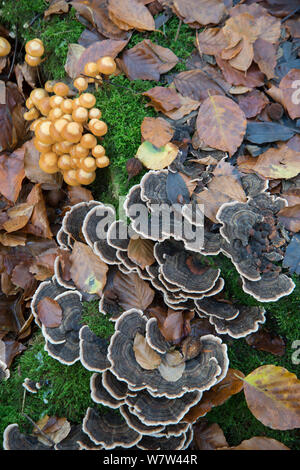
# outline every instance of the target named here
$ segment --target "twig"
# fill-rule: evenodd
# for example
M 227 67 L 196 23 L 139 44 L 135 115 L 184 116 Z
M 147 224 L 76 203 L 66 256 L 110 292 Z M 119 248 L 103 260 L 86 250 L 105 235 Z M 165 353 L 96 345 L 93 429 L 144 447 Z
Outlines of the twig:
M 180 31 L 182 23 L 182 20 L 180 19 L 176 33 L 174 40 L 176 42 L 178 38 Z
M 290 18 L 296 13 L 297 13 L 298 10 L 300 10 L 300 6 L 297 6 L 299 7 L 295 7 L 297 8 L 295 9 L 285 17 L 281 20 L 281 23 L 283 23 Z
M 31 27 L 32 25 L 36 20 L 37 19 L 44 14 L 42 13 L 37 13 L 39 14 L 35 15 L 33 19 L 28 23 L 28 27 Z
M 15 44 L 13 57 L 10 69 L 7 77 L 7 81 L 8 81 L 10 77 L 13 70 L 13 69 L 15 62 L 17 49 L 18 41 L 18 37 L 17 28 L 16 31 Z
M 40 428 L 26 413 L 22 412 L 21 414 L 28 419 L 31 423 L 37 430 L 51 445 L 55 445 L 55 442 L 44 433 Z

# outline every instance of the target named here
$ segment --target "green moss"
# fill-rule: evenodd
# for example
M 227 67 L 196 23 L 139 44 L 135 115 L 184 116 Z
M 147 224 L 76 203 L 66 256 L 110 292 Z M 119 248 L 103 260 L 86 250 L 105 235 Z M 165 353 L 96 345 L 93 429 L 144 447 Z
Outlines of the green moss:
M 140 128 L 144 117 L 157 115 L 153 108 L 145 107 L 147 100 L 141 93 L 158 84 L 156 82 L 142 81 L 143 80 L 130 81 L 124 76 L 111 78 L 111 83 L 100 88 L 95 94 L 97 101 L 96 105 L 101 109 L 103 120 L 108 124 L 108 132 L 104 137 L 102 143 L 111 162 L 109 167 L 97 171 L 97 178 L 90 188 L 95 198 L 105 203 L 113 204 L 117 209 L 120 196 L 126 196 L 129 188 L 140 180 L 141 175 L 133 179 L 127 184 L 128 177 L 126 169 L 126 163 L 129 158 L 134 157 L 141 142 L 141 133 Z
M 65 417 L 70 421 L 76 423 L 81 422 L 88 407 L 95 405 L 90 396 L 90 379 L 91 373 L 82 366 L 80 362 L 67 366 L 50 357 L 44 350 L 44 339 L 39 332 L 35 337 L 25 353 L 16 360 L 11 371 L 11 377 L 5 382 L 0 385 L 0 441 L 6 425 L 13 423 L 18 423 L 22 432 L 31 432 L 33 425 L 21 414 L 22 410 L 35 422 L 45 415 Z M 48 382 L 35 394 L 26 392 L 24 401 L 24 390 L 22 383 L 27 377 L 35 381 L 45 380 Z M 98 405 L 99 410 L 105 408 Z
M 99 300 L 88 302 L 83 302 L 83 309 L 84 307 L 82 318 L 82 323 L 87 324 L 92 331 L 98 336 L 102 338 L 109 339 L 114 332 L 114 323 L 110 320 L 108 316 L 103 314 L 99 312 Z
M 24 47 L 26 42 L 31 39 L 38 37 L 43 41 L 45 48 L 45 53 L 43 57 L 45 59 L 40 66 L 40 78 L 43 84 L 47 79 L 61 79 L 65 77 L 66 73 L 64 69 L 68 50 L 68 44 L 77 42 L 79 37 L 84 29 L 84 26 L 75 19 L 75 11 L 72 7 L 68 14 L 53 15 L 45 21 L 43 18 L 43 12 L 49 7 L 49 3 L 43 0 L 20 0 L 16 2 L 15 0 L 7 0 L 1 10 L 1 20 L 10 29 L 17 32 L 19 41 L 21 40 L 23 44 L 17 56 L 17 61 L 24 61 Z

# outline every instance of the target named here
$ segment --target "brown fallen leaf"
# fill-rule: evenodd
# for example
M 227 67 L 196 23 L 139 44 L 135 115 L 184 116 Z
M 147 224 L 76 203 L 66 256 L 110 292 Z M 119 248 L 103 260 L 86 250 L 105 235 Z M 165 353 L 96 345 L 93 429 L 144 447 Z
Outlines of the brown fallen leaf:
M 32 214 L 34 206 L 27 203 L 21 203 L 16 205 L 9 209 L 6 213 L 9 219 L 3 223 L 3 227 L 8 233 L 17 231 L 24 227 L 28 222 Z
M 69 205 L 74 205 L 80 202 L 88 202 L 94 199 L 91 191 L 86 188 L 82 186 L 69 186 L 68 189 L 68 193 Z
M 133 349 L 136 361 L 142 368 L 148 370 L 152 370 L 157 369 L 161 362 L 161 357 L 156 351 L 151 348 L 147 342 L 146 338 L 141 334 L 137 333 L 134 339 L 133 345 Z
M 255 436 L 250 439 L 242 441 L 239 445 L 231 447 L 222 447 L 217 450 L 245 450 L 249 451 L 270 450 L 276 451 L 283 450 L 291 450 L 282 443 L 272 438 L 261 436 Z
M 45 297 L 38 303 L 37 308 L 38 318 L 43 325 L 48 328 L 53 328 L 57 327 L 61 324 L 62 320 L 62 310 L 58 302 L 53 299 L 49 297 Z
M 117 302 L 120 307 L 124 310 L 128 310 L 132 308 L 136 308 L 144 311 L 152 303 L 154 296 L 154 291 L 147 282 L 140 278 L 138 274 L 134 273 L 125 274 L 118 271 L 114 277 L 112 285 L 110 288 L 105 290 L 105 298 L 111 302 Z
M 238 101 L 240 107 L 244 113 L 247 119 L 255 117 L 260 113 L 269 102 L 269 101 L 266 95 L 258 90 L 255 89 L 246 94 L 242 95 Z
M 184 416 L 183 420 L 186 422 L 192 423 L 196 422 L 198 418 L 206 415 L 213 407 L 222 405 L 226 401 L 233 395 L 238 393 L 242 390 L 243 386 L 243 381 L 240 379 L 244 377 L 244 375 L 241 371 L 229 368 L 226 377 L 220 382 L 209 390 L 204 392 L 203 396 L 200 402 L 191 408 L 188 413 Z
M 127 253 L 129 258 L 143 269 L 147 266 L 152 265 L 156 260 L 153 253 L 154 244 L 151 240 L 145 239 L 139 237 L 137 238 L 131 238 L 128 247 L 128 251 Z
M 251 159 L 251 171 L 265 178 L 272 179 L 288 179 L 297 176 L 300 172 L 300 152 L 297 152 L 290 148 L 284 143 L 275 148 L 271 148 L 257 157 L 254 163 Z M 247 169 L 247 164 L 240 163 L 239 168 L 243 172 L 245 164 Z
M 156 111 L 165 113 L 172 110 L 177 109 L 182 105 L 180 100 L 179 93 L 177 93 L 175 89 L 161 86 L 157 86 L 143 93 L 143 95 L 148 97 L 151 101 L 147 106 L 153 106 Z
M 101 296 L 103 288 L 105 287 L 106 281 L 106 274 L 108 270 L 108 266 L 97 256 L 96 256 L 91 248 L 87 245 L 81 242 L 75 241 L 72 253 L 70 257 L 72 265 L 70 269 L 70 273 L 73 281 L 79 290 L 81 290 L 90 294 L 96 294 Z
M 78 77 L 77 65 L 78 61 L 85 50 L 85 49 L 86 48 L 79 44 L 75 43 L 72 43 L 68 44 L 68 51 L 65 65 L 64 67 L 67 74 L 70 78 L 74 80 Z
M 71 2 L 71 4 L 81 16 L 82 16 L 95 28 L 104 36 L 111 39 L 128 39 L 128 33 L 117 26 L 111 19 L 109 15 L 108 8 L 108 4 L 107 0 L 75 0 Z
M 254 61 L 258 66 L 262 73 L 266 75 L 269 80 L 275 77 L 275 69 L 277 61 L 277 47 L 273 44 L 259 37 L 255 42 L 253 46 L 254 54 Z
M 44 13 L 44 18 L 46 18 L 54 14 L 56 14 L 67 13 L 69 9 L 69 4 L 65 1 L 67 0 L 52 0 L 49 7 L 48 8 Z
M 290 207 L 286 207 L 280 210 L 277 215 L 280 222 L 284 227 L 293 232 L 297 232 L 300 231 L 300 203 Z
M 51 446 L 49 440 L 44 436 L 46 435 L 53 443 L 57 444 L 67 437 L 71 429 L 71 426 L 67 418 L 59 418 L 55 416 L 50 417 L 46 415 L 36 422 L 37 426 L 42 430 L 43 434 L 41 434 L 39 430 L 35 428 L 33 432 L 37 437 L 38 440 L 45 445 Z
M 177 120 L 181 119 L 185 116 L 190 114 L 193 110 L 194 111 L 199 108 L 200 104 L 200 102 L 192 99 L 190 97 L 186 96 L 185 97 L 178 93 L 178 97 L 180 102 L 180 106 L 179 107 L 169 111 L 166 111 L 164 114 L 171 119 L 176 121 Z
M 185 23 L 189 24 L 190 26 L 198 28 L 203 25 L 214 24 L 218 24 L 221 20 L 226 11 L 224 3 L 222 0 L 201 0 L 201 3 L 197 0 L 174 0 L 173 5 L 173 10 L 183 21 Z
M 253 44 L 258 37 L 259 33 L 256 20 L 249 12 L 244 12 L 230 17 L 226 22 L 222 30 L 225 37 L 229 45 L 221 52 L 222 59 L 228 60 L 231 66 L 240 71 L 246 72 L 250 66 L 254 57 Z
M 23 180 L 25 176 L 24 165 L 24 160 L 25 146 L 19 148 L 9 155 L 4 154 L 0 155 L 0 178 L 1 184 L 0 189 L 0 193 L 12 202 L 16 202 L 20 192 Z
M 118 65 L 130 80 L 142 79 L 143 80 L 152 80 L 159 81 L 160 75 L 169 71 L 178 63 L 178 58 L 170 49 L 158 45 L 147 39 L 145 39 L 130 49 L 124 51 L 120 59 L 117 61 Z
M 27 349 L 23 344 L 13 339 L 4 338 L 3 340 L 0 340 L 0 361 L 4 362 L 7 366 L 9 369 L 14 359 L 17 355 L 19 355 L 20 354 Z
M 155 31 L 155 23 L 153 17 L 149 11 L 142 3 L 137 0 L 122 0 L 122 3 L 118 0 L 108 0 L 108 11 L 111 21 L 121 29 L 127 31 L 131 29 L 135 29 L 139 31 Z
M 246 343 L 256 349 L 269 352 L 277 356 L 283 356 L 285 353 L 285 343 L 280 336 L 271 334 L 270 332 L 264 329 L 259 329 L 258 331 L 249 335 L 245 339 Z
M 259 70 L 258 66 L 254 63 L 249 67 L 246 74 L 241 71 L 236 69 L 230 65 L 229 61 L 224 60 L 219 56 L 217 54 L 216 59 L 217 65 L 219 66 L 227 82 L 233 85 L 238 86 L 240 85 L 252 88 L 258 87 L 264 85 L 264 74 Z
M 156 147 L 160 148 L 168 143 L 172 138 L 174 134 L 174 130 L 168 121 L 162 118 L 157 118 L 145 117 L 141 125 L 141 133 L 143 138 L 148 141 Z
M 300 382 L 296 375 L 291 373 L 283 367 L 272 365 L 265 365 L 256 369 L 246 376 L 244 380 L 244 392 L 248 407 L 254 416 L 265 425 L 273 429 L 285 430 L 299 428 L 300 426 Z
M 23 231 L 27 233 L 30 233 L 39 237 L 47 238 L 51 239 L 53 236 L 50 226 L 47 214 L 47 211 L 42 191 L 40 184 L 36 184 L 30 193 L 27 198 L 27 204 L 33 205 L 33 211 L 30 219 Z
M 0 139 L 0 151 L 2 152 L 7 149 L 14 149 L 21 140 L 25 141 L 26 131 L 26 123 L 23 117 L 25 110 L 23 106 L 24 99 L 16 84 L 11 82 L 6 82 L 6 90 L 5 103 L 0 104 L 0 126 L 1 130 Z
M 216 423 L 210 424 L 205 420 L 200 420 L 197 424 L 193 426 L 194 433 L 194 437 L 193 444 L 197 450 L 216 450 L 220 448 L 223 448 L 228 446 L 226 439 L 222 430 L 220 426 Z
M 202 101 L 206 99 L 209 95 L 225 95 L 224 90 L 212 79 L 200 69 L 195 69 L 182 72 L 176 75 L 174 79 L 174 83 L 176 88 L 181 95 L 185 97 L 187 96 L 192 99 L 196 101 Z
M 224 34 L 222 29 L 218 28 L 208 28 L 198 33 L 197 38 L 197 45 L 200 53 L 205 54 L 213 55 L 220 54 L 224 48 L 228 46 L 228 42 Z
M 199 137 L 203 140 L 205 144 L 211 147 L 228 152 L 231 157 L 233 155 L 242 142 L 246 129 L 247 122 L 244 113 L 238 105 L 233 101 L 226 97 L 218 95 L 213 95 L 208 98 L 201 104 L 197 119 L 196 126 Z

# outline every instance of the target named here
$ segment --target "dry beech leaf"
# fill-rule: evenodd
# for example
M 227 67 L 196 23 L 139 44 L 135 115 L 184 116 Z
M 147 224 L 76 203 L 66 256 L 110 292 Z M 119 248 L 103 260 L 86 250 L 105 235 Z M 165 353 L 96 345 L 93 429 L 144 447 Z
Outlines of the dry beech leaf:
M 265 425 L 273 429 L 285 430 L 299 428 L 300 426 L 300 382 L 296 375 L 291 373 L 283 367 L 272 365 L 266 365 L 258 368 L 245 377 L 244 382 L 244 392 L 248 407 L 254 416 Z
M 56 444 L 57 444 L 67 437 L 71 429 L 71 426 L 69 422 L 66 418 L 59 418 L 55 416 L 51 417 L 50 418 L 47 414 L 36 423 L 42 431 L 43 431 L 44 435 L 40 433 L 36 428 L 33 433 L 37 435 L 38 440 L 45 445 L 50 445 L 49 440 L 46 439 L 45 434 L 49 437 L 48 438 Z
M 38 317 L 41 323 L 46 327 L 52 328 L 57 327 L 61 324 L 62 320 L 62 310 L 58 302 L 53 299 L 49 297 L 45 297 L 37 304 L 37 309 Z
M 255 117 L 260 113 L 269 102 L 269 101 L 266 95 L 258 90 L 253 90 L 248 93 L 240 97 L 238 102 L 240 107 L 244 113 L 247 119 Z
M 254 54 L 254 60 L 257 64 L 262 72 L 266 75 L 268 79 L 275 78 L 275 69 L 277 61 L 277 47 L 269 42 L 259 37 L 255 42 L 253 46 Z
M 245 340 L 247 344 L 256 349 L 269 352 L 277 356 L 283 356 L 285 353 L 285 343 L 280 336 L 271 334 L 268 330 L 260 329 L 258 331 L 247 336 L 246 336 Z
M 53 235 L 51 231 L 47 214 L 47 211 L 45 203 L 44 198 L 40 184 L 36 184 L 31 191 L 27 198 L 27 203 L 33 205 L 33 211 L 30 219 L 23 231 L 27 233 L 30 233 L 39 237 L 47 238 L 51 239 Z
M 185 97 L 180 94 L 178 94 L 179 99 L 180 103 L 180 107 L 177 109 L 170 110 L 165 112 L 166 116 L 173 120 L 177 120 L 181 119 L 186 115 L 190 114 L 191 112 L 196 110 L 200 105 L 200 102 L 192 99 L 190 97 L 186 96 Z
M 0 151 L 15 148 L 19 140 L 23 140 L 26 133 L 26 125 L 23 117 L 24 109 L 22 106 L 24 99 L 16 84 L 11 82 L 6 82 L 6 92 L 5 103 L 0 105 L 0 126 L 1 130 L 0 137 Z
M 135 358 L 139 365 L 144 369 L 149 370 L 153 370 L 157 368 L 161 362 L 161 358 L 157 352 L 151 348 L 147 342 L 145 337 L 141 333 L 137 333 L 134 339 L 133 345 L 134 355 L 135 353 Z
M 232 67 L 228 61 L 224 60 L 219 56 L 217 54 L 216 59 L 217 65 L 219 66 L 227 82 L 232 85 L 239 86 L 245 86 L 251 88 L 258 87 L 264 85 L 264 74 L 261 72 L 256 64 L 252 64 L 248 70 L 246 74 L 243 72 Z
M 213 55 L 220 54 L 223 49 L 228 46 L 228 42 L 224 34 L 222 29 L 218 28 L 208 28 L 200 32 L 197 36 L 197 44 L 199 51 L 203 54 Z
M 50 5 L 48 9 L 44 12 L 44 18 L 46 18 L 52 15 L 53 14 L 58 14 L 67 13 L 69 9 L 69 4 L 65 1 L 67 0 L 52 0 Z
M 151 265 L 156 261 L 153 252 L 154 244 L 151 240 L 145 239 L 139 237 L 135 239 L 131 238 L 129 243 L 128 250 L 128 256 L 132 261 L 138 265 L 143 269 L 147 266 Z
M 209 77 L 200 69 L 195 69 L 182 72 L 176 75 L 174 82 L 175 86 L 179 93 L 183 96 L 187 96 L 192 99 L 198 101 L 202 101 L 206 99 L 209 95 L 217 95 L 215 94 L 223 95 L 225 94 L 222 88 L 213 80 Z
M 113 22 L 109 16 L 108 7 L 108 0 L 75 0 L 70 3 L 77 11 L 83 17 L 95 28 L 104 36 L 111 39 L 128 39 L 128 33 L 120 28 Z
M 289 148 L 287 144 L 283 144 L 276 148 L 271 148 L 257 157 L 251 170 L 265 178 L 272 179 L 288 179 L 297 176 L 300 172 L 300 152 L 297 152 L 290 148 Z M 238 166 L 243 172 L 244 165 L 242 164 Z
M 8 208 L 7 214 L 9 218 L 6 222 L 3 223 L 3 227 L 8 233 L 17 231 L 24 227 L 28 222 L 32 214 L 34 206 L 27 203 L 22 203 L 16 205 L 9 209 Z
M 259 33 L 256 20 L 252 15 L 246 12 L 233 17 L 231 17 L 227 20 L 223 29 L 223 33 L 228 42 L 228 46 L 222 51 L 221 55 L 222 59 L 228 59 L 231 66 L 241 71 L 246 72 L 250 66 L 254 57 L 253 44 L 258 37 Z
M 71 206 L 76 204 L 80 202 L 88 202 L 94 199 L 91 191 L 84 187 L 80 186 L 68 186 L 68 195 L 69 203 Z
M 178 63 L 178 57 L 168 48 L 163 47 L 153 43 L 149 40 L 145 39 L 123 53 L 121 58 L 118 62 L 118 65 L 130 80 L 134 80 L 138 79 L 159 81 L 160 75 L 169 71 Z
M 201 0 L 201 2 L 198 0 L 174 0 L 173 10 L 179 17 L 183 19 L 184 23 L 190 24 L 192 26 L 199 27 L 199 25 L 218 24 L 221 20 L 226 11 L 225 6 L 223 0 Z
M 300 69 L 292 69 L 284 76 L 279 85 L 279 89 L 282 90 L 283 104 L 292 120 L 300 117 L 299 95 L 300 73 Z
M 174 130 L 169 122 L 164 119 L 159 117 L 160 118 L 145 117 L 141 125 L 141 133 L 143 138 L 148 141 L 156 147 L 160 148 L 167 144 L 172 138 L 174 134 Z
M 84 71 L 84 67 L 86 63 L 91 62 L 95 62 L 102 57 L 107 56 L 114 58 L 122 51 L 127 44 L 128 40 L 120 40 L 106 39 L 108 40 L 99 41 L 95 42 L 84 50 L 78 59 L 75 68 L 76 72 L 76 76 L 80 75 Z
M 0 231 L 0 243 L 4 246 L 10 247 L 21 246 L 25 246 L 27 237 L 25 234 L 19 233 L 1 233 Z
M 243 386 L 243 382 L 240 377 L 244 378 L 244 375 L 241 371 L 229 368 L 226 377 L 220 382 L 209 390 L 204 392 L 203 396 L 199 403 L 192 407 L 189 411 L 184 417 L 184 421 L 191 423 L 194 423 L 200 417 L 202 417 L 208 413 L 213 407 L 222 405 L 228 399 L 233 395 L 238 393 L 242 390 Z
M 1 183 L 0 188 L 0 193 L 9 200 L 13 202 L 16 202 L 20 192 L 23 180 L 25 176 L 24 167 L 24 156 L 25 150 L 24 146 L 14 151 L 14 152 L 9 155 L 4 154 L 0 155 L 0 179 Z
M 300 203 L 290 207 L 286 207 L 282 209 L 278 212 L 278 218 L 280 222 L 284 227 L 293 232 L 297 232 L 300 231 Z
M 197 450 L 216 450 L 220 448 L 226 448 L 228 445 L 226 439 L 222 430 L 217 423 L 210 424 L 205 421 L 199 420 L 199 422 L 193 427 L 194 431 L 194 440 L 193 442 Z
M 242 186 L 239 173 L 235 167 L 228 162 L 222 159 L 215 168 L 213 172 L 213 176 L 212 180 L 208 183 L 208 190 L 214 193 L 221 192 L 233 200 L 241 202 L 246 202 L 247 198 L 246 194 Z
M 199 137 L 207 145 L 216 149 L 226 151 L 232 156 L 240 145 L 241 144 L 246 131 L 247 122 L 244 113 L 241 109 L 235 102 L 228 98 L 223 96 L 215 95 L 208 98 L 201 104 L 197 119 L 196 126 Z
M 72 265 L 70 271 L 72 279 L 78 289 L 91 294 L 96 294 L 100 296 L 102 295 L 102 291 L 106 283 L 106 274 L 108 270 L 108 266 L 97 256 L 96 256 L 91 248 L 85 244 L 77 241 L 75 241 L 72 253 L 70 257 Z
M 117 25 L 121 29 L 126 31 L 131 29 L 135 29 L 141 31 L 155 31 L 155 25 L 154 18 L 146 7 L 142 3 L 137 0 L 108 0 L 108 8 L 109 16 L 113 23 Z
M 9 339 L 5 338 L 4 340 L 0 340 L 0 361 L 4 362 L 7 365 L 8 369 L 11 365 L 15 357 L 20 354 L 25 350 L 27 349 L 23 344 L 13 339 Z
M 175 89 L 161 86 L 157 86 L 143 93 L 143 95 L 148 97 L 151 101 L 147 106 L 153 106 L 156 111 L 165 113 L 172 110 L 180 107 L 181 103 L 179 96 Z
M 146 141 L 139 146 L 137 151 L 136 158 L 141 161 L 144 166 L 149 169 L 156 170 L 162 169 L 166 167 L 172 163 L 175 159 L 178 153 L 178 147 L 171 143 L 167 143 L 164 147 L 158 148 L 154 147 L 150 142 Z
M 85 50 L 85 47 L 76 43 L 70 43 L 68 46 L 68 51 L 65 65 L 64 67 L 66 72 L 70 78 L 74 79 L 78 77 L 77 66 L 78 61 Z
M 118 271 L 116 275 L 114 276 L 112 290 L 107 295 L 105 291 L 107 297 L 111 296 L 113 300 L 117 300 L 118 304 L 125 310 L 128 310 L 132 308 L 136 308 L 144 311 L 152 303 L 154 296 L 154 291 L 147 282 L 140 278 L 138 274 L 134 273 L 125 274 Z
M 173 310 L 169 308 L 164 319 L 162 323 L 158 317 L 159 327 L 161 332 L 167 341 L 177 344 L 181 342 L 183 338 L 189 334 L 191 328 L 190 321 L 193 317 L 194 313 L 189 311 Z M 150 312 L 155 316 L 155 310 Z
M 261 436 L 255 436 L 250 439 L 242 441 L 239 445 L 232 447 L 222 447 L 217 450 L 246 450 L 250 451 L 259 450 L 274 450 L 272 451 L 281 450 L 291 450 L 282 443 L 272 438 Z

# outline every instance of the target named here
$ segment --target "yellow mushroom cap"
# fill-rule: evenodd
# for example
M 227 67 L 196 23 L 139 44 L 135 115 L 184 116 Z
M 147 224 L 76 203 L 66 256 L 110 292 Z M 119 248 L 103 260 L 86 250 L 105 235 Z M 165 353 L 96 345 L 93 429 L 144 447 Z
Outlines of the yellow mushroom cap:
M 116 63 L 113 58 L 109 56 L 107 56 L 100 58 L 97 62 L 97 64 L 99 72 L 105 74 L 105 75 L 109 75 L 115 72 L 116 70 Z
M 40 58 L 44 53 L 44 48 L 43 44 L 41 40 L 37 38 L 31 40 L 26 43 L 25 48 L 26 53 L 30 55 L 31 56 Z
M 3 37 L 0 37 L 0 57 L 4 57 L 8 55 L 9 54 L 11 50 L 11 46 L 7 39 Z
M 57 155 L 53 152 L 49 152 L 41 154 L 39 161 L 39 165 L 40 167 L 44 172 L 52 174 L 60 170 L 59 169 L 57 165 L 58 159 Z
M 110 162 L 110 161 L 108 157 L 104 155 L 104 156 L 96 158 L 96 164 L 98 168 L 103 168 L 108 166 Z
M 29 66 L 34 67 L 38 66 L 41 62 L 41 58 L 39 57 L 31 56 L 30 54 L 26 53 L 25 56 L 25 61 Z
M 53 90 L 53 92 L 57 95 L 63 97 L 68 95 L 69 91 L 69 86 L 62 82 L 58 82 L 54 85 Z
M 73 83 L 74 87 L 80 91 L 84 91 L 88 88 L 88 84 L 87 80 L 83 77 L 79 77 L 75 79 Z
M 80 105 L 86 108 L 93 108 L 96 102 L 96 99 L 94 95 L 90 93 L 82 93 L 79 98 L 79 101 Z

